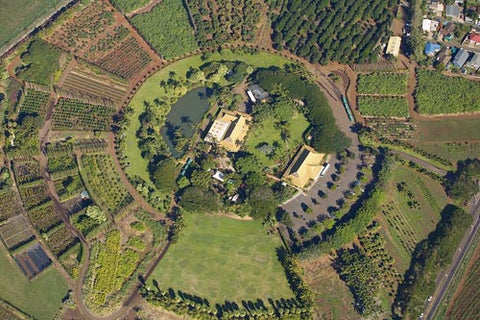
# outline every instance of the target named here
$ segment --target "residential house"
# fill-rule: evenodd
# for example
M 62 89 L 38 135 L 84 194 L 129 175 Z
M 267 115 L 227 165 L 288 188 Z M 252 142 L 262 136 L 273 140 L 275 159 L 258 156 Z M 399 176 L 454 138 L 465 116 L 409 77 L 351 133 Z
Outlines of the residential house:
M 285 171 L 282 177 L 283 180 L 298 188 L 302 189 L 306 187 L 310 181 L 314 181 L 317 180 L 323 167 L 325 154 L 318 153 L 312 148 L 304 144 L 297 153 Z
M 456 54 L 452 62 L 453 65 L 458 68 L 462 68 L 468 59 L 470 55 L 469 51 L 463 50 L 465 49 L 460 49 Z
M 448 47 L 443 47 L 439 52 L 436 58 L 436 61 L 439 63 L 444 65 L 445 66 L 450 62 L 451 58 L 451 56 L 450 51 Z
M 442 25 L 440 32 L 440 36 L 441 35 L 443 40 L 446 41 L 451 41 L 453 38 L 453 32 L 455 29 L 455 24 L 452 22 L 445 21 Z
M 422 22 L 422 30 L 426 32 L 432 32 L 437 31 L 439 26 L 439 22 L 435 20 L 427 19 L 423 19 Z
M 388 44 L 386 50 L 386 54 L 389 54 L 395 56 L 396 58 L 399 54 L 401 43 L 401 37 L 397 36 L 391 36 L 389 39 Z
M 441 17 L 445 8 L 444 7 L 444 3 L 443 5 L 442 1 L 436 0 L 427 0 L 427 5 L 429 10 L 431 11 L 437 16 Z
M 252 119 L 250 115 L 240 112 L 221 109 L 216 119 L 210 128 L 204 140 L 207 142 L 214 142 L 228 151 L 232 152 L 236 152 L 240 149 L 241 143 L 244 139 L 248 131 L 250 123 Z
M 480 45 L 480 34 L 474 32 L 470 32 L 466 39 L 468 43 L 468 44 L 478 46 L 476 45 Z
M 479 53 L 475 53 L 472 57 L 464 66 L 472 69 L 476 71 L 480 68 L 480 55 Z
M 459 19 L 461 16 L 461 9 L 458 5 L 454 4 L 452 5 L 446 5 L 445 12 L 446 17 L 449 17 L 455 19 Z
M 436 43 L 427 42 L 424 51 L 426 55 L 433 56 L 438 52 L 440 51 L 441 47 L 441 45 Z

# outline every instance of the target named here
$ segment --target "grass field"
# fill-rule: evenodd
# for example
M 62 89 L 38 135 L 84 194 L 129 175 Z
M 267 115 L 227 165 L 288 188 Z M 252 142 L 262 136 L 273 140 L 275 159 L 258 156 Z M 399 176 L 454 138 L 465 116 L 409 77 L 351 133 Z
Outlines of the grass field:
M 285 145 L 281 138 L 281 130 L 274 127 L 277 120 L 273 117 L 270 117 L 262 122 L 262 126 L 256 129 L 252 129 L 252 132 L 250 132 L 246 141 L 246 150 L 251 153 L 256 155 L 266 167 L 274 164 L 274 160 L 270 160 L 267 156 L 256 148 L 256 146 L 262 143 L 267 143 L 272 146 L 275 142 L 284 147 Z M 294 151 L 299 145 L 303 144 L 303 140 L 302 136 L 304 132 L 308 127 L 309 123 L 302 113 L 296 113 L 293 118 L 289 120 L 289 126 L 290 134 L 289 145 L 290 153 Z
M 440 218 L 440 213 L 446 204 L 448 200 L 443 188 L 439 183 L 424 175 L 420 174 L 412 169 L 398 165 L 394 170 L 388 186 L 386 199 L 382 205 L 382 214 L 380 218 L 380 223 L 382 227 L 381 233 L 386 239 L 386 249 L 395 260 L 395 266 L 398 272 L 403 273 L 408 267 L 410 263 L 411 255 L 417 243 L 426 237 L 435 227 Z M 404 191 L 399 191 L 399 184 L 403 184 Z M 412 196 L 407 196 L 410 192 Z
M 0 19 L 1 23 L 0 34 L 0 47 L 4 46 L 7 43 L 14 38 L 24 30 L 30 26 L 38 19 L 45 15 L 49 12 L 53 10 L 56 5 L 62 1 L 60 0 L 18 0 L 14 1 L 8 0 L 0 0 Z
M 212 306 L 216 303 L 223 303 L 227 300 L 239 303 L 243 300 L 255 300 L 260 297 L 266 304 L 268 299 L 290 298 L 294 295 L 289 288 L 283 268 L 276 256 L 275 249 L 282 244 L 277 235 L 267 235 L 260 221 L 241 221 L 219 216 L 193 215 L 185 213 L 187 226 L 182 232 L 178 243 L 171 246 L 165 257 L 161 261 L 148 281 L 156 280 L 161 290 L 170 288 L 207 298 Z
M 480 122 L 480 118 L 461 119 L 452 118 L 448 119 L 444 119 L 424 121 L 418 121 L 418 139 L 421 141 L 459 141 L 480 140 Z
M 37 319 L 42 320 L 52 319 L 61 306 L 61 301 L 67 292 L 67 283 L 55 269 L 51 267 L 43 272 L 29 283 L 14 262 L 8 258 L 8 254 L 2 245 L 0 248 L 0 298 L 6 300 L 19 309 Z
M 148 182 L 150 179 L 147 170 L 148 162 L 140 156 L 141 153 L 137 143 L 136 133 L 140 125 L 139 116 L 143 112 L 144 106 L 143 102 L 148 101 L 152 102 L 158 96 L 164 94 L 164 90 L 158 85 L 161 80 L 167 80 L 170 71 L 175 71 L 177 75 L 185 76 L 190 67 L 198 67 L 204 63 L 209 61 L 230 60 L 234 61 L 236 60 L 243 61 L 256 67 L 281 66 L 291 61 L 282 57 L 265 52 L 261 52 L 254 55 L 249 55 L 231 52 L 230 50 L 223 50 L 222 54 L 216 53 L 211 56 L 207 61 L 202 61 L 200 55 L 187 58 L 172 64 L 164 68 L 149 78 L 139 89 L 131 101 L 129 105 L 133 110 L 130 124 L 125 133 L 125 154 L 130 161 L 131 166 L 125 170 L 131 176 L 138 176 Z

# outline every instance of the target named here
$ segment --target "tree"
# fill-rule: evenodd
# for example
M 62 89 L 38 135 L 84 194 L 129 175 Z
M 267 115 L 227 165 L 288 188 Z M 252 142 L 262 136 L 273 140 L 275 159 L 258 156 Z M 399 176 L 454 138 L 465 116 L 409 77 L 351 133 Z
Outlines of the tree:
M 208 211 L 210 212 L 218 210 L 220 205 L 218 199 L 215 194 L 211 191 L 206 190 L 200 187 L 192 186 L 185 189 L 181 196 L 180 204 L 185 210 L 193 212 Z
M 237 170 L 242 173 L 256 172 L 260 172 L 263 168 L 259 160 L 255 155 L 249 154 L 247 155 L 242 157 L 236 160 L 234 164 L 236 170 Z
M 193 186 L 201 187 L 204 188 L 208 188 L 209 185 L 211 180 L 211 176 L 210 172 L 202 170 L 195 170 L 192 174 L 190 180 Z
M 248 200 L 251 210 L 251 215 L 253 218 L 264 219 L 271 215 L 275 213 L 277 205 L 273 191 L 266 185 L 261 185 L 252 189 L 249 195 Z
M 170 158 L 162 160 L 156 164 L 152 176 L 152 180 L 157 188 L 161 191 L 167 193 L 174 191 L 177 187 L 176 183 L 176 179 L 178 175 L 178 168 L 174 160 Z
M 98 224 L 100 224 L 106 221 L 108 219 L 107 218 L 106 214 L 102 211 L 100 207 L 93 205 L 89 206 L 88 206 L 86 211 L 86 215 L 92 219 Z

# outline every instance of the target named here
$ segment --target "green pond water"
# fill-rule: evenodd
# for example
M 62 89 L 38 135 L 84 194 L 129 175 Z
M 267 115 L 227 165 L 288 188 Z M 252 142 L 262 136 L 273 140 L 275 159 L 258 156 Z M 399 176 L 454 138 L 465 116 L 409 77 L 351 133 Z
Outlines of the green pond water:
M 174 144 L 175 130 L 180 129 L 186 138 L 191 138 L 195 132 L 194 126 L 202 120 L 204 114 L 209 108 L 208 98 L 211 94 L 211 89 L 204 87 L 200 87 L 191 90 L 184 95 L 171 107 L 171 110 L 167 116 L 166 124 L 162 129 L 162 135 L 170 150 L 172 155 L 176 158 L 180 158 L 184 152 L 175 149 Z

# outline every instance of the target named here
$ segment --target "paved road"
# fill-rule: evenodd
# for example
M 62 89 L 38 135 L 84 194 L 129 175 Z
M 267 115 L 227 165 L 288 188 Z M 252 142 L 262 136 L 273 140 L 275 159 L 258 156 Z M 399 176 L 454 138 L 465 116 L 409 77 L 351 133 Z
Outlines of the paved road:
M 450 285 L 459 266 L 463 260 L 467 251 L 472 244 L 473 239 L 478 231 L 480 227 L 480 221 L 479 217 L 480 211 L 480 201 L 477 202 L 472 209 L 471 213 L 475 220 L 471 227 L 466 233 L 464 238 L 460 244 L 458 249 L 453 259 L 451 266 L 444 275 L 442 273 L 442 279 L 437 287 L 432 299 L 431 303 L 428 304 L 424 313 L 425 314 L 424 318 L 428 320 L 432 319 L 437 311 Z

